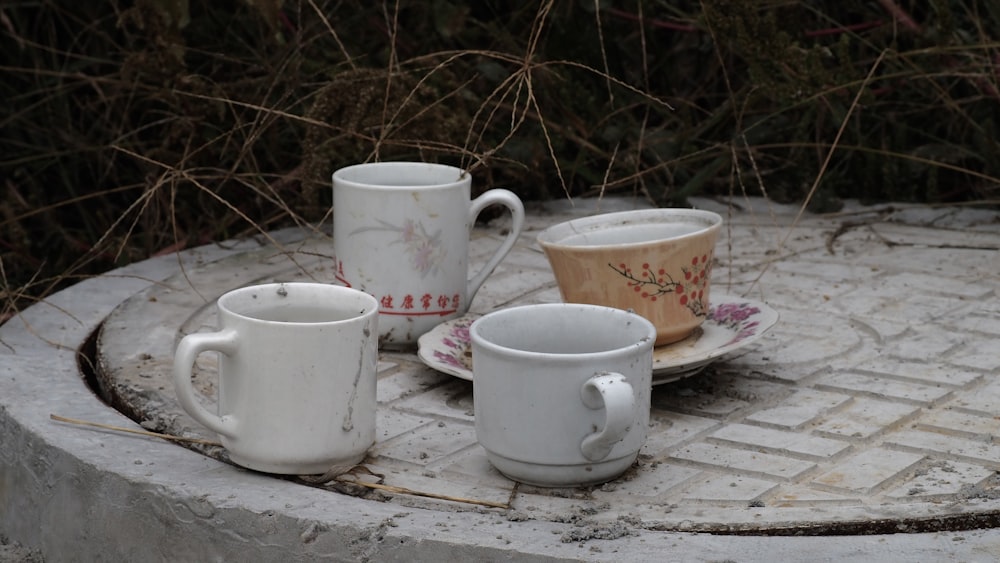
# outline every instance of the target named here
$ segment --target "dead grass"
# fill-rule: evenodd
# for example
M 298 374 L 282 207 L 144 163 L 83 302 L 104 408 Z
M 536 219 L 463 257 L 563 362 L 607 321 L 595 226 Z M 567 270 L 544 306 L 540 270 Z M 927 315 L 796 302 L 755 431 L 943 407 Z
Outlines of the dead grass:
M 734 0 L 648 1 L 619 6 L 544 0 L 511 8 L 508 3 L 436 1 L 416 3 L 305 0 L 195 3 L 158 0 L 61 2 L 40 0 L 4 4 L 0 13 L 4 105 L 0 141 L 0 286 L 4 317 L 84 277 L 151 256 L 291 224 L 314 226 L 329 217 L 329 173 L 342 165 L 377 159 L 422 159 L 454 163 L 476 171 L 476 190 L 507 186 L 527 200 L 631 193 L 662 205 L 681 205 L 692 195 L 748 193 L 809 204 L 812 209 L 834 210 L 841 198 L 944 202 L 995 202 L 1000 196 L 1000 146 L 995 142 L 1000 95 L 998 82 L 1000 10 L 989 3 L 940 0 L 923 5 L 892 0 L 869 3 Z

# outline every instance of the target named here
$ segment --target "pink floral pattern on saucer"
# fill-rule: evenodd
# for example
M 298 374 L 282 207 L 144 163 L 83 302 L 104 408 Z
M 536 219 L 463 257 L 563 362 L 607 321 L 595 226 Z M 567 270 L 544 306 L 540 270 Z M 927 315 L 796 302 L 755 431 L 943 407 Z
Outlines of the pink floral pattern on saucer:
M 777 322 L 779 314 L 764 303 L 744 298 L 712 293 L 711 306 L 705 322 L 688 337 L 681 341 L 654 349 L 653 376 L 653 385 L 665 384 L 697 374 L 711 363 L 726 355 L 755 341 Z
M 738 297 L 712 294 L 712 303 L 705 322 L 687 338 L 681 341 L 654 349 L 653 368 L 653 385 L 664 384 L 695 375 L 712 362 L 759 339 L 778 319 L 778 313 L 761 302 Z M 418 342 L 418 356 L 428 366 L 442 372 L 471 381 L 473 376 L 469 327 L 479 315 L 468 314 L 439 325 L 421 337 Z
M 476 318 L 467 316 L 458 319 L 447 327 L 447 333 L 440 341 L 443 348 L 433 350 L 434 358 L 459 369 L 472 370 L 469 327 Z
M 472 381 L 472 361 L 471 338 L 469 332 L 469 327 L 480 315 L 468 314 L 461 317 L 442 323 L 418 339 L 418 355 L 425 364 L 439 371 L 464 379 Z
M 760 308 L 749 302 L 744 301 L 736 303 L 724 303 L 712 308 L 708 317 L 719 324 L 731 329 L 737 333 L 727 345 L 735 344 L 755 335 L 760 323 L 757 317 L 761 312 Z

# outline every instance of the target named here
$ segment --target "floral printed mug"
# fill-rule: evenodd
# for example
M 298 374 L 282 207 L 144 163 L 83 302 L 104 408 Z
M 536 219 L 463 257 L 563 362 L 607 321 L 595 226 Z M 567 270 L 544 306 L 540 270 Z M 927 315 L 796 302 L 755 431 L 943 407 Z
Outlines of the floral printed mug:
M 523 227 L 524 219 L 523 204 L 513 192 L 494 188 L 471 200 L 471 174 L 459 168 L 439 164 L 416 162 L 379 162 L 355 165 L 337 170 L 333 175 L 333 226 L 337 280 L 344 285 L 367 292 L 377 298 L 380 305 L 379 346 L 391 349 L 403 349 L 413 347 L 420 336 L 438 324 L 464 314 L 481 285 L 512 248 Z M 476 218 L 483 209 L 494 204 L 506 206 L 512 214 L 511 227 L 503 242 L 475 275 L 469 279 L 469 240 Z
M 572 220 L 552 226 L 540 233 L 537 240 L 547 255 L 564 301 L 602 305 L 631 310 L 651 321 L 657 330 L 656 346 L 679 341 L 687 336 L 704 321 L 709 311 L 710 278 L 715 244 L 722 221 L 721 215 L 707 211 L 671 208 L 630 211 L 603 214 Z

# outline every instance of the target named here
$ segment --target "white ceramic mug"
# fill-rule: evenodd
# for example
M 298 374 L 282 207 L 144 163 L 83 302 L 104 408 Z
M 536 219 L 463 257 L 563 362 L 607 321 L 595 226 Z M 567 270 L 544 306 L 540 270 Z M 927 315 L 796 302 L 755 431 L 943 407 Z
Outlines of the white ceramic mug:
M 236 289 L 220 297 L 217 303 L 220 325 L 218 332 L 187 334 L 176 348 L 173 376 L 180 405 L 197 421 L 218 434 L 232 461 L 238 465 L 265 472 L 284 474 L 320 474 L 338 465 L 354 465 L 362 460 L 375 438 L 378 303 L 372 296 L 350 288 L 318 283 L 274 283 Z M 198 355 L 207 351 L 219 351 L 218 414 L 211 412 L 197 400 L 191 381 L 192 366 Z
M 646 439 L 650 407 L 652 353 L 656 330 L 650 322 L 634 313 L 607 307 L 584 304 L 559 303 L 522 306 L 495 311 L 476 320 L 469 329 L 472 343 L 475 424 L 476 436 L 494 467 L 511 479 L 528 484 L 553 487 L 595 484 L 616 478 L 634 462 Z
M 341 283 L 374 295 L 380 302 L 379 347 L 405 348 L 414 346 L 421 335 L 442 322 L 464 314 L 483 282 L 512 248 L 523 227 L 524 217 L 523 205 L 517 196 L 508 190 L 492 189 L 471 201 L 471 175 L 462 169 L 446 165 L 416 162 L 378 162 L 351 166 L 337 170 L 332 176 L 333 190 L 334 242 L 337 265 L 336 277 Z M 469 240 L 476 218 L 483 209 L 495 203 L 507 207 L 512 215 L 511 227 L 504 240 L 479 272 L 469 279 Z

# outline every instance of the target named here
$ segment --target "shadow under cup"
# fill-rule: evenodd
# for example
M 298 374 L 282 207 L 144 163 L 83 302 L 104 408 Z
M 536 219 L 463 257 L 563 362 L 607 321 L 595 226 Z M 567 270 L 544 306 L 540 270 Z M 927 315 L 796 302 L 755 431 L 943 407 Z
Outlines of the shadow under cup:
M 634 311 L 652 322 L 657 331 L 656 347 L 684 339 L 704 321 L 709 311 L 710 281 L 715 246 L 722 219 L 716 212 L 688 209 L 650 209 L 594 215 L 557 224 L 539 233 L 537 240 L 549 260 L 564 302 L 596 304 Z
M 634 461 L 645 441 L 648 424 L 651 387 L 652 351 L 655 329 L 648 321 L 633 313 L 601 306 L 565 303 L 522 306 L 495 311 L 475 321 L 469 329 L 472 343 L 475 425 L 477 438 L 494 467 L 513 480 L 529 484 L 554 487 L 575 486 L 605 482 L 623 473 Z

